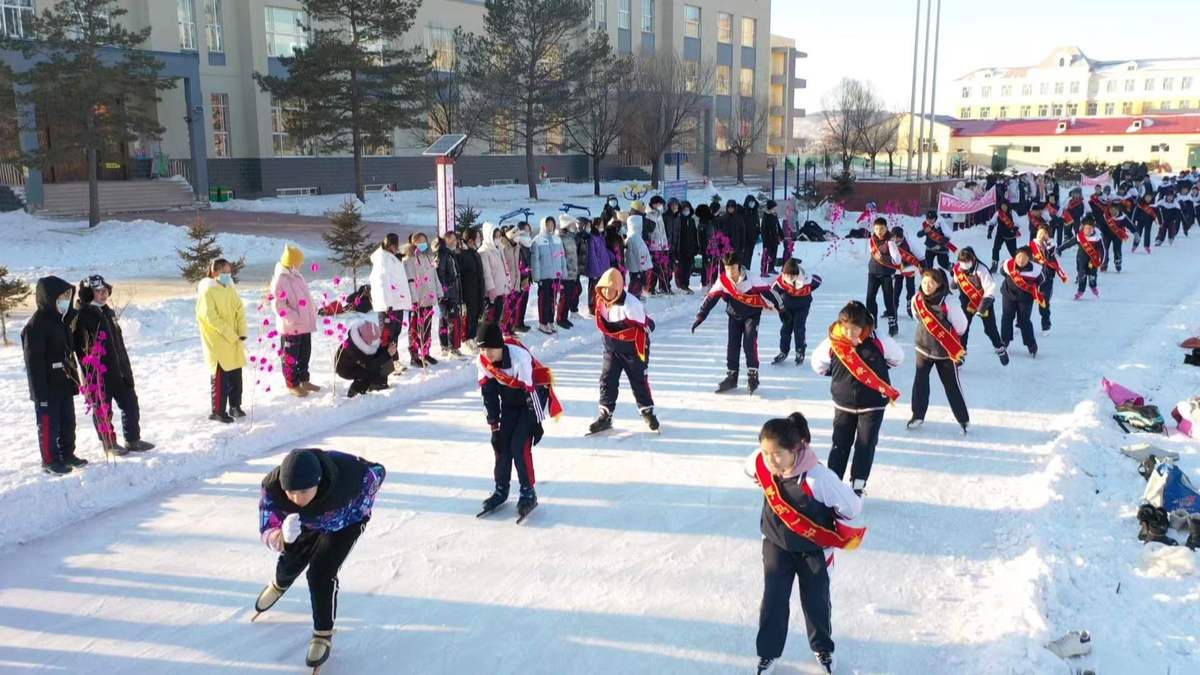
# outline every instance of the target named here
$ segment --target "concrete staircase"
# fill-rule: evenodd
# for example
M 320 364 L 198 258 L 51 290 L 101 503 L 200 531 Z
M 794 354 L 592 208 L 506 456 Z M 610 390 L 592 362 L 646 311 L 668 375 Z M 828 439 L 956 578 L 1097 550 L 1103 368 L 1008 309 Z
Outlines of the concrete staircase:
M 105 214 L 163 210 L 194 206 L 195 200 L 191 186 L 183 180 L 159 179 L 161 180 L 100 181 L 99 186 L 100 211 Z M 88 184 L 84 182 L 44 184 L 44 203 L 39 213 L 59 217 L 85 215 L 88 211 Z

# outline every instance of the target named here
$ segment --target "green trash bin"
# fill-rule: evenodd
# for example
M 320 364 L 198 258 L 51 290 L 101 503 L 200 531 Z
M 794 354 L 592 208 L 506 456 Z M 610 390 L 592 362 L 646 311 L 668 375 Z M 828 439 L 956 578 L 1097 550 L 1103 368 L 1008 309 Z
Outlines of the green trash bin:
M 209 190 L 209 198 L 210 202 L 220 201 L 220 186 L 211 186 Z

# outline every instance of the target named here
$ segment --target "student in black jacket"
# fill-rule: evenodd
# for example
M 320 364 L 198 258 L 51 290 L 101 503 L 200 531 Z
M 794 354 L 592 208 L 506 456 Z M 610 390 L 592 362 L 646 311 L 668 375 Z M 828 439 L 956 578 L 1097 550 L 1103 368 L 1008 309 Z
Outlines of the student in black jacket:
M 675 269 L 676 285 L 682 292 L 689 295 L 693 293 L 690 287 L 690 280 L 692 276 L 695 256 L 703 250 L 700 241 L 699 219 L 690 202 L 684 200 L 681 204 L 678 222 L 678 240 L 671 243 L 672 250 L 676 252 L 675 256 L 677 260 Z
M 1013 215 L 1007 202 L 999 202 L 997 216 L 997 229 L 993 243 L 991 272 L 995 273 L 999 266 L 1000 250 L 1003 245 L 1008 251 L 1010 256 L 1016 255 L 1017 241 L 1021 233 L 1014 220 Z
M 347 393 L 349 398 L 372 391 L 378 391 L 388 389 L 387 377 L 394 371 L 394 359 L 397 353 L 397 345 L 391 342 L 382 350 L 380 342 L 381 334 L 378 324 L 370 320 L 360 320 L 349 327 L 347 340 L 339 348 L 335 358 L 335 371 L 339 377 L 352 381 Z
M 868 239 L 869 251 L 867 290 L 865 307 L 870 314 L 875 325 L 878 326 L 878 307 L 876 298 L 879 291 L 883 291 L 889 336 L 895 336 L 898 332 L 897 310 L 894 291 L 894 276 L 902 267 L 901 253 L 889 229 L 886 218 L 879 217 L 874 220 L 872 236 Z
M 761 211 L 759 202 L 751 195 L 746 195 L 741 210 L 741 220 L 742 232 L 739 251 L 741 264 L 747 270 L 752 269 L 752 258 L 754 249 L 757 243 L 760 229 Z
M 776 260 L 780 243 L 782 238 L 782 231 L 779 218 L 776 213 L 777 203 L 773 200 L 767 200 L 765 207 L 765 211 L 762 216 L 760 229 L 763 243 L 761 258 L 761 276 L 776 274 Z
M 913 429 L 922 425 L 928 410 L 931 372 L 935 367 L 944 388 L 949 405 L 964 434 L 968 430 L 969 414 L 963 394 L 958 372 L 959 366 L 966 353 L 961 338 L 969 325 L 959 303 L 949 298 L 950 289 L 945 271 L 938 269 L 925 269 L 922 274 L 919 294 L 911 302 L 916 322 L 916 329 L 914 337 L 916 356 L 912 398 L 912 416 L 906 427 Z
M 851 486 L 860 497 L 863 493 L 870 475 L 880 428 L 888 403 L 897 399 L 900 393 L 890 385 L 889 370 L 902 364 L 905 354 L 893 339 L 875 332 L 871 315 L 862 303 L 851 301 L 840 312 L 837 320 L 829 327 L 829 336 L 818 345 L 812 356 L 812 368 L 817 374 L 831 377 L 831 392 L 835 410 L 828 467 L 843 480 L 853 450 L 853 462 L 850 468 Z
M 659 422 L 654 412 L 654 403 L 648 379 L 650 335 L 655 326 L 641 302 L 625 291 L 624 279 L 619 270 L 609 269 L 598 282 L 595 310 L 597 327 L 603 336 L 604 357 L 600 380 L 599 416 L 589 427 L 589 435 L 612 429 L 612 419 L 618 397 L 621 374 L 625 373 L 641 416 L 652 431 L 659 431 Z
M 485 294 L 483 264 L 477 249 L 482 242 L 482 236 L 479 228 L 471 228 L 463 233 L 464 243 L 455 254 L 458 267 L 460 284 L 465 315 L 465 330 L 464 335 L 468 336 L 467 346 L 473 349 L 475 345 L 474 337 L 477 333 L 484 308 Z
M 740 262 L 736 251 L 725 255 L 719 277 L 706 296 L 692 326 L 693 333 L 703 322 L 718 302 L 725 300 L 728 319 L 727 352 L 726 356 L 727 376 L 718 386 L 716 393 L 722 393 L 737 387 L 740 364 L 740 353 L 744 352 L 748 369 L 748 388 L 751 394 L 757 389 L 759 382 L 758 328 L 762 312 L 766 308 L 779 309 L 780 302 L 767 286 L 755 286 Z
M 724 213 L 716 217 L 715 224 L 716 231 L 723 233 L 728 239 L 733 251 L 737 253 L 739 264 L 742 259 L 741 255 L 745 248 L 746 228 L 743 222 L 745 215 L 735 200 L 731 199 L 726 202 Z M 719 268 L 722 263 L 720 257 L 715 262 Z
M 1040 265 L 1033 262 L 1031 250 L 1027 247 L 1020 247 L 1015 256 L 1003 265 L 1004 281 L 1001 289 L 1002 301 L 1001 338 L 1006 348 L 1013 340 L 1013 324 L 1016 323 L 1021 333 L 1023 342 L 1031 355 L 1036 358 L 1038 347 L 1032 324 L 1031 317 L 1034 305 L 1042 306 L 1046 302 L 1041 290 L 1045 272 Z
M 463 294 L 458 260 L 459 246 L 458 233 L 451 231 L 435 240 L 436 271 L 443 293 L 438 300 L 439 312 L 438 336 L 443 358 L 464 356 L 460 350 L 464 333 L 461 325 L 463 301 Z
M 794 338 L 796 350 L 795 363 L 799 366 L 804 360 L 807 348 L 806 337 L 806 323 L 812 302 L 811 293 L 820 287 L 822 281 L 820 275 L 815 275 L 809 280 L 799 261 L 790 257 L 783 265 L 783 272 L 772 285 L 771 290 L 781 302 L 780 315 L 781 320 L 780 343 L 780 353 L 773 359 L 772 364 L 781 364 L 787 357 Z
M 1138 202 L 1133 210 L 1134 233 L 1132 251 L 1136 253 L 1140 242 L 1148 255 L 1151 250 L 1151 241 L 1154 224 L 1160 221 L 1160 215 L 1154 204 L 1153 194 L 1146 193 Z
M 946 271 L 950 271 L 951 267 L 949 255 L 957 250 L 938 222 L 937 211 L 928 211 L 916 236 L 925 240 L 925 254 L 923 264 L 924 268 L 932 268 L 935 263 Z
M 30 395 L 30 399 L 34 402 L 42 467 L 48 474 L 66 474 L 89 463 L 75 454 L 76 431 L 74 397 L 79 393 L 77 365 L 72 341 L 65 319 L 71 308 L 74 291 L 72 285 L 55 275 L 38 279 L 35 289 L 36 309 L 20 333 Z
M 123 454 L 128 451 L 142 452 L 152 449 L 155 445 L 141 440 L 139 402 L 135 390 L 133 373 L 121 329 L 115 314 L 108 304 L 112 288 L 101 275 L 93 275 L 80 282 L 78 293 L 78 311 L 71 320 L 74 346 L 85 376 L 94 368 L 93 358 L 98 358 L 105 371 L 98 379 L 102 386 L 93 405 L 93 420 L 104 450 Z M 112 419 L 112 405 L 114 401 L 121 408 L 124 449 L 117 444 Z
M 1075 239 L 1066 243 L 1061 247 L 1060 252 L 1077 246 L 1076 259 L 1077 291 L 1073 299 L 1077 301 L 1082 299 L 1086 287 L 1090 287 L 1094 296 L 1099 297 L 1099 292 L 1097 284 L 1099 271 L 1103 269 L 1106 254 L 1103 247 L 1102 233 L 1095 226 L 1091 216 L 1086 216 L 1083 221 L 1082 226 Z

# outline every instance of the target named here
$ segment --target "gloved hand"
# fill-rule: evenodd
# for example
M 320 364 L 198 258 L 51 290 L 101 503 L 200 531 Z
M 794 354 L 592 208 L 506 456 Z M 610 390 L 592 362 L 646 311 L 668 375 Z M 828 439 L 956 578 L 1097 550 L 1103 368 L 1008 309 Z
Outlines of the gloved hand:
M 981 316 L 986 317 L 990 315 L 993 309 L 994 302 L 994 298 L 989 297 L 984 299 L 981 305 L 980 312 Z
M 284 520 L 281 528 L 283 541 L 288 544 L 295 542 L 302 532 L 302 527 L 300 521 L 299 513 L 291 513 Z
M 537 423 L 534 427 L 532 434 L 532 440 L 534 446 L 538 445 L 544 434 L 544 429 L 541 423 Z

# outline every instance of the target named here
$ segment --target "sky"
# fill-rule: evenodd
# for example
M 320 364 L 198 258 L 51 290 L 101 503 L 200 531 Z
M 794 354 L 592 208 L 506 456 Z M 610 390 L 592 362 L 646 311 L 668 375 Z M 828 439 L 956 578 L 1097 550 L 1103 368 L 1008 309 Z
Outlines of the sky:
M 994 3 L 971 0 L 943 0 L 938 65 L 936 112 L 949 114 L 955 109 L 954 80 L 979 67 L 1012 67 L 1036 64 L 1057 46 L 1077 45 L 1088 57 L 1100 60 L 1200 56 L 1197 5 L 1189 0 L 1162 0 L 1146 4 L 1112 0 L 1004 0 Z M 843 0 L 839 2 L 808 0 L 773 0 L 772 5 L 772 33 L 795 39 L 797 48 L 809 56 L 799 61 L 798 76 L 807 79 L 807 90 L 800 98 L 808 111 L 821 110 L 821 99 L 843 76 L 869 81 L 893 110 L 908 110 L 912 83 L 913 37 L 917 0 Z M 932 78 L 933 35 L 931 30 L 929 56 L 930 73 Z M 921 23 L 925 21 L 923 1 Z

